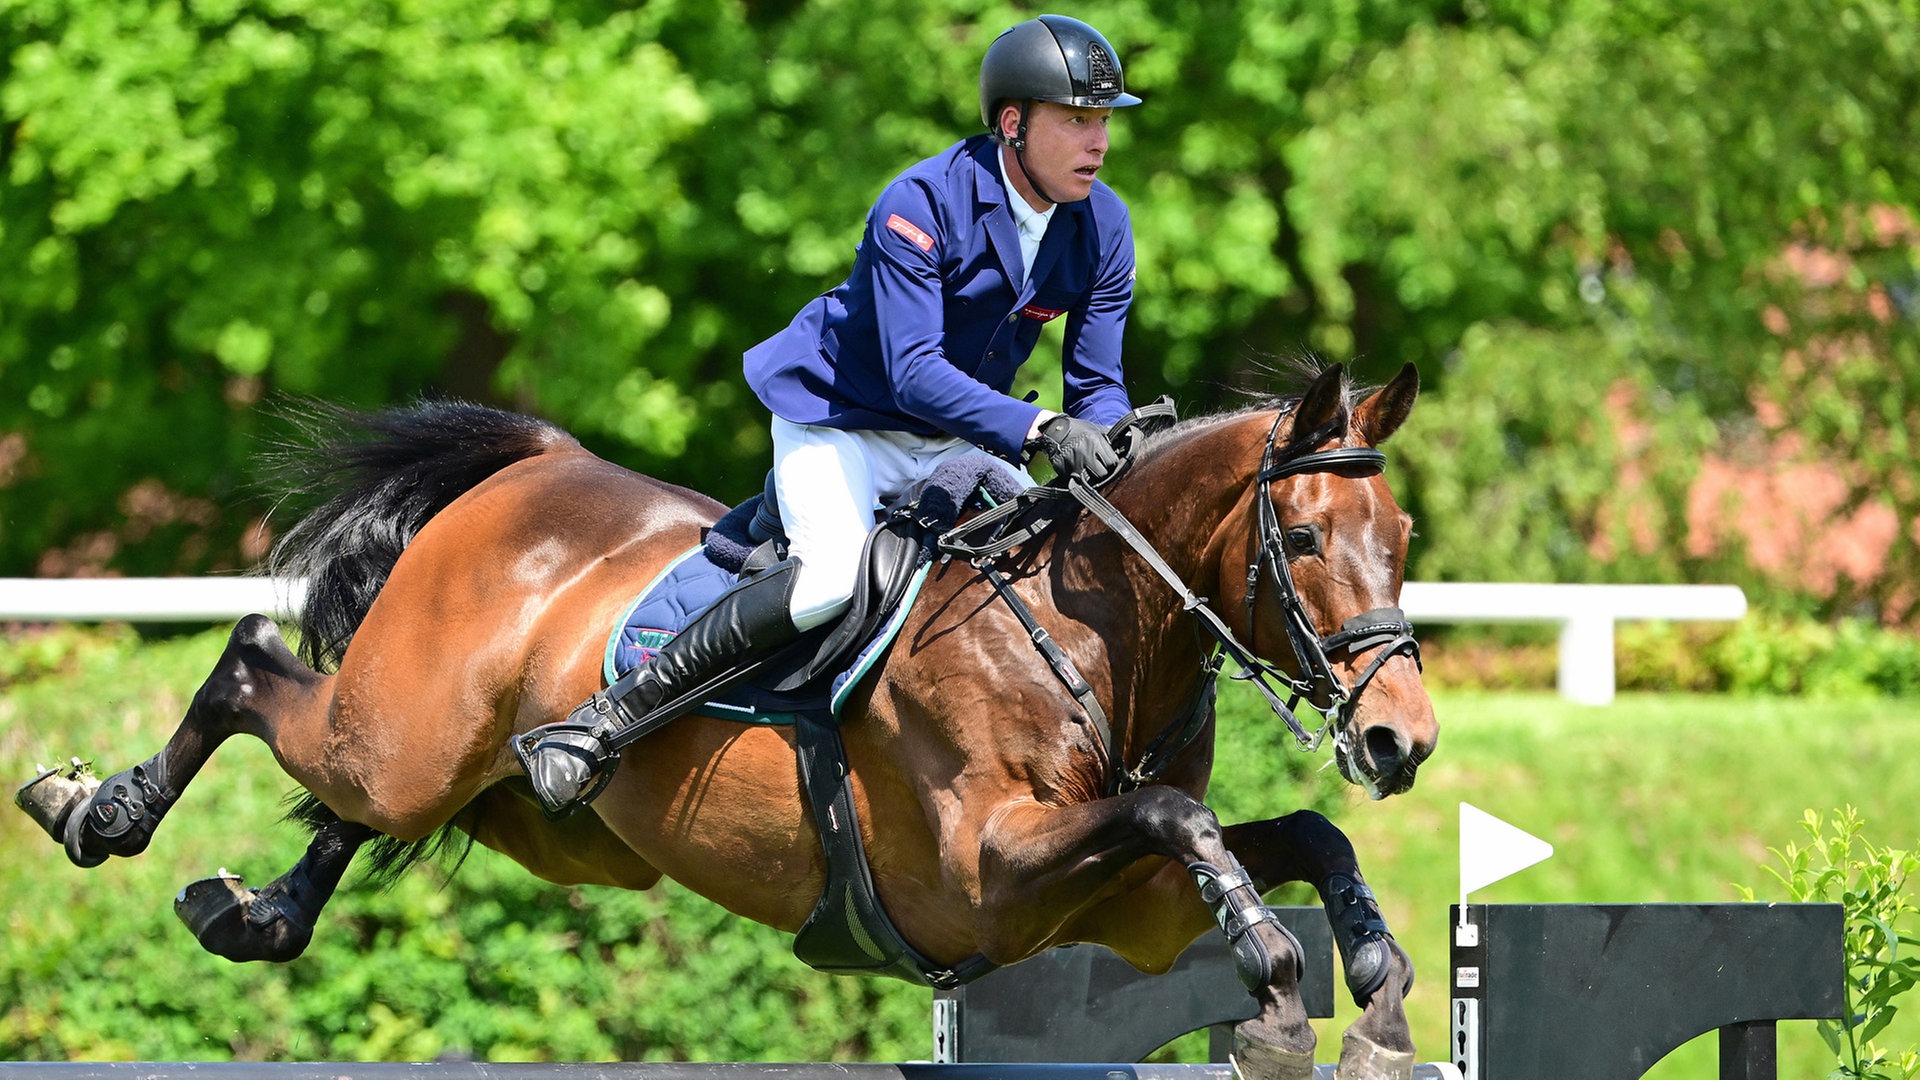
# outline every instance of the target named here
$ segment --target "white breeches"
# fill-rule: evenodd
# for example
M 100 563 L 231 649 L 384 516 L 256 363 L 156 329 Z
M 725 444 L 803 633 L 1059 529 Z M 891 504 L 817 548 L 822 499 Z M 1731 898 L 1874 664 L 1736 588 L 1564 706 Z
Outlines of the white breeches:
M 775 416 L 772 421 L 775 485 L 781 518 L 790 542 L 790 554 L 801 561 L 792 601 L 792 620 L 802 631 L 823 624 L 845 611 L 855 589 L 863 544 L 883 503 L 930 475 L 938 464 L 977 448 L 956 438 L 891 431 L 850 430 L 795 424 Z M 1024 469 L 980 451 L 1026 488 L 1036 483 Z

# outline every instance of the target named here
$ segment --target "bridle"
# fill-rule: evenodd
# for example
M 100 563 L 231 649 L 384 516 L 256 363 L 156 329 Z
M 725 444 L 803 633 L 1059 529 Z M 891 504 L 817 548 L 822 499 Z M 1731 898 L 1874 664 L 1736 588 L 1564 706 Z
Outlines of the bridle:
M 1223 648 L 1245 654 L 1234 657 L 1242 672 L 1233 678 L 1255 681 L 1305 750 L 1317 749 L 1331 727 L 1337 741 L 1343 739 L 1360 695 L 1389 658 L 1404 652 L 1421 664 L 1419 647 L 1400 607 L 1377 608 L 1346 620 L 1337 633 L 1319 636 L 1291 575 L 1284 534 L 1268 487 L 1273 481 L 1312 472 L 1353 472 L 1369 476 L 1385 472 L 1386 455 L 1370 447 L 1340 447 L 1283 457 L 1276 441 L 1283 411 L 1267 435 L 1257 479 L 1255 531 L 1258 551 L 1248 570 L 1245 598 L 1249 632 L 1256 632 L 1257 591 L 1263 567 L 1277 592 L 1285 631 L 1300 673 L 1292 677 L 1237 642 L 1222 642 Z M 1328 656 L 1343 649 L 1354 655 L 1378 650 L 1351 687 L 1341 682 Z M 1327 719 L 1318 730 L 1309 735 L 1293 711 L 1304 697 Z M 1290 698 L 1284 706 L 1265 678 L 1278 679 L 1287 689 Z
M 1347 730 L 1361 694 L 1388 659 L 1404 652 L 1420 663 L 1419 647 L 1401 608 L 1378 608 L 1346 620 L 1336 634 L 1318 635 L 1291 575 L 1277 511 L 1267 490 L 1272 481 L 1311 472 L 1354 471 L 1376 476 L 1385 470 L 1386 456 L 1373 448 L 1336 448 L 1286 456 L 1275 443 L 1284 410 L 1267 434 L 1256 482 L 1255 560 L 1249 565 L 1245 600 L 1250 634 L 1256 629 L 1257 587 L 1264 567 L 1277 590 L 1285 631 L 1301 675 L 1295 676 L 1259 657 L 1237 637 L 1205 598 L 1197 596 L 1128 519 L 1092 485 L 1076 476 L 1065 485 L 1034 488 L 950 531 L 938 541 L 943 555 L 964 557 L 981 570 L 1019 618 L 1040 651 L 1087 712 L 1110 760 L 1115 750 L 1106 718 L 1085 681 L 994 566 L 996 558 L 1055 526 L 1057 519 L 1035 509 L 1070 496 L 1117 535 L 1170 586 L 1215 646 L 1204 662 L 1202 685 L 1189 707 L 1150 742 L 1137 766 L 1123 769 L 1116 761 L 1109 770 L 1115 792 L 1154 783 L 1205 725 L 1212 686 L 1228 658 L 1239 670 L 1228 677 L 1254 683 L 1304 751 L 1316 751 L 1331 731 L 1337 745 L 1346 748 Z M 1110 438 L 1123 449 L 1123 465 L 1105 483 L 1125 472 L 1145 434 L 1174 418 L 1170 399 L 1141 407 L 1114 425 Z M 1351 686 L 1341 682 L 1328 655 L 1344 650 L 1354 656 L 1379 650 Z M 1295 711 L 1303 698 L 1322 712 L 1323 724 L 1310 733 Z

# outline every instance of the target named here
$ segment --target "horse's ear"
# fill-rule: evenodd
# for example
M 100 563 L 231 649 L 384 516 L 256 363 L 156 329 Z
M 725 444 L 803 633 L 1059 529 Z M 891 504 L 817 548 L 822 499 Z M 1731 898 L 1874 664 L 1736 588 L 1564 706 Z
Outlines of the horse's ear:
M 1370 396 L 1355 409 L 1354 418 L 1356 430 L 1368 445 L 1377 446 L 1393 434 L 1407 418 L 1413 406 L 1419 390 L 1418 371 L 1412 363 L 1406 363 L 1392 381 Z
M 1306 391 L 1294 410 L 1287 441 L 1293 445 L 1317 444 L 1344 434 L 1349 424 L 1349 413 L 1347 403 L 1347 373 L 1344 365 L 1336 363 L 1325 368 Z

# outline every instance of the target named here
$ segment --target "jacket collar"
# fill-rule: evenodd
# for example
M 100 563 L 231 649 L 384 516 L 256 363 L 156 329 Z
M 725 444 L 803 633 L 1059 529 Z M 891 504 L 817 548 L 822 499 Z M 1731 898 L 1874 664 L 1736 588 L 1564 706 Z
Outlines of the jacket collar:
M 1017 228 L 1007 201 L 1010 196 L 1001 179 L 998 159 L 999 145 L 986 135 L 974 136 L 978 143 L 967 151 L 972 162 L 976 212 L 976 219 L 983 222 L 996 256 L 1008 281 L 1019 281 L 1023 273 Z
M 968 156 L 972 159 L 977 220 L 983 221 L 995 253 L 1008 280 L 1013 281 L 1023 277 L 1018 231 L 1008 200 L 1017 196 L 1003 183 L 998 155 L 1001 148 L 989 136 L 973 136 L 979 143 L 968 148 Z M 1022 305 L 1031 299 L 1037 282 L 1044 281 L 1061 254 L 1070 245 L 1080 228 L 1080 217 L 1087 211 L 1088 201 L 1058 205 L 1035 256 L 1033 267 L 1017 291 Z

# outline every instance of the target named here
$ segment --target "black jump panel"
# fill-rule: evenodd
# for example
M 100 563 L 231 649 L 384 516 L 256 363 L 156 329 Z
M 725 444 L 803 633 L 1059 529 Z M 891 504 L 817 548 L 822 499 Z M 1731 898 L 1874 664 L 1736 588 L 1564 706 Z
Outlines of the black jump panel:
M 1454 1059 L 1468 1080 L 1537 1080 L 1542 1077 L 1580 1077 L 1584 1080 L 1636 1080 L 1670 1051 L 1696 1037 L 1722 1028 L 1723 1058 L 1731 1048 L 1744 1064 L 1722 1076 L 1770 1075 L 1772 1023 L 1783 1019 L 1838 1019 L 1843 1011 L 1844 914 L 1840 904 L 1757 904 L 1469 905 L 1468 933 L 1462 936 L 1458 907 L 1453 908 Z M 1478 1031 L 1461 1022 L 1478 1012 Z
M 1211 929 L 1185 951 L 1166 975 L 1147 978 L 1102 945 L 1079 945 L 1055 948 L 1020 963 L 994 971 L 957 990 L 937 994 L 936 1014 L 955 1018 L 948 1027 L 951 1048 L 936 1048 L 940 1059 L 963 1062 L 1136 1062 L 1177 1037 L 1214 1025 L 1236 1023 L 1257 1014 L 1257 1002 L 1241 985 L 1223 936 Z M 1334 946 L 1323 908 L 1314 906 L 1272 908 L 1279 920 L 1301 940 L 1307 960 L 1300 990 L 1309 1017 L 1333 1016 Z

